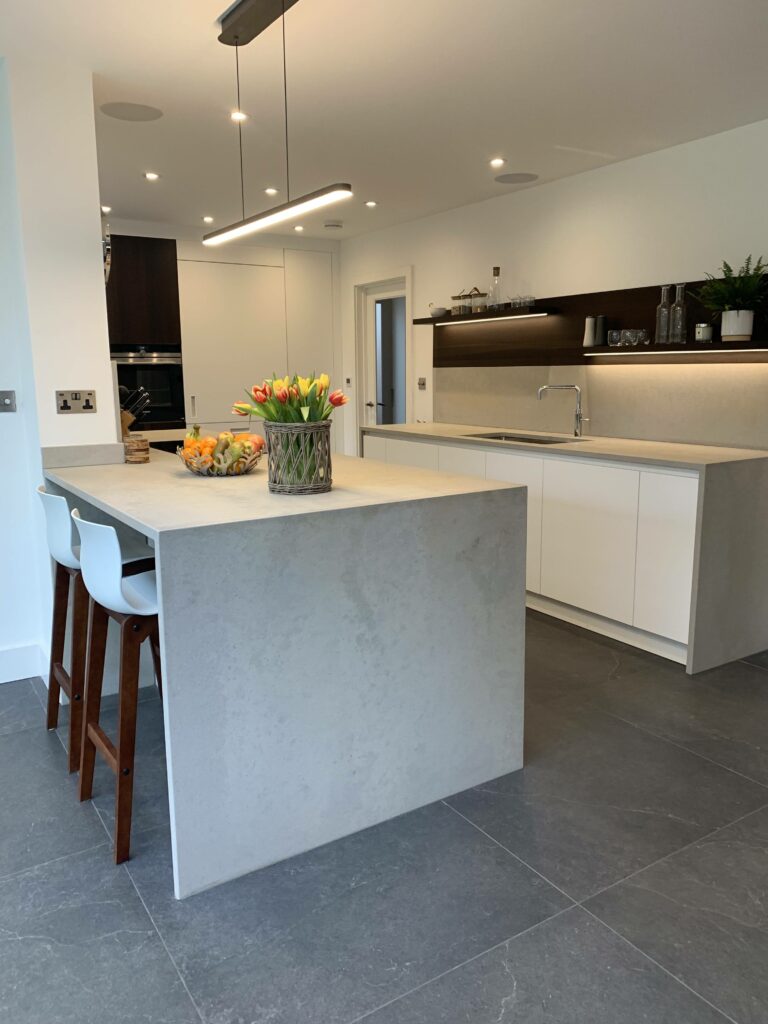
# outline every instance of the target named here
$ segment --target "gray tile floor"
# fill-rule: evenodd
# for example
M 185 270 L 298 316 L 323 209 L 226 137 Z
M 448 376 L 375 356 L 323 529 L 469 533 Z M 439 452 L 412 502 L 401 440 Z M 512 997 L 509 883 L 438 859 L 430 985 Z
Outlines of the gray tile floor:
M 118 869 L 111 862 L 112 779 L 98 771 L 93 804 L 78 805 L 60 741 L 44 731 L 41 682 L 28 680 L 0 686 L 0 1020 L 23 1024 L 356 1024 L 718 1024 L 765 1024 L 768 1011 L 768 656 L 734 664 L 691 679 L 678 666 L 543 617 L 529 615 L 526 769 L 180 903 L 172 895 L 160 703 L 150 698 L 140 704 L 133 857 Z

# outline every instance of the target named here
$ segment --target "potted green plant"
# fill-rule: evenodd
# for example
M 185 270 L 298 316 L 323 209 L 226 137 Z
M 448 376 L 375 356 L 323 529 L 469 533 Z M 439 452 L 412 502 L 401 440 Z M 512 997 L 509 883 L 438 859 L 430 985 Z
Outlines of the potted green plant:
M 754 264 L 750 254 L 736 273 L 727 261 L 723 261 L 721 278 L 707 274 L 707 280 L 695 297 L 715 316 L 721 315 L 721 334 L 723 342 L 749 342 L 752 336 L 754 313 L 765 300 L 768 281 L 765 276 L 768 269 L 760 256 Z

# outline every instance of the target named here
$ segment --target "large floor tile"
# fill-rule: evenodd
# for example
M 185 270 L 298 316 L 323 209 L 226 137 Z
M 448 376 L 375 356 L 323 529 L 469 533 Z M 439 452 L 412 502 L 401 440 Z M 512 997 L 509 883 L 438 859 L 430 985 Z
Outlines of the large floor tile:
M 199 1024 L 199 1017 L 127 875 L 96 851 L 69 857 L 0 882 L 0 1020 L 15 1024 L 106 1024 Z
M 167 823 L 169 818 L 169 811 L 162 702 L 150 699 L 140 703 L 138 708 L 134 776 L 134 790 L 132 820 L 133 833 Z M 97 756 L 94 778 L 93 801 L 110 834 L 114 836 L 115 790 L 115 777 L 103 760 Z M 101 711 L 100 722 L 107 733 L 116 741 L 117 735 L 118 712 L 116 707 Z
M 45 715 L 29 678 L 16 681 L 0 684 L 0 737 L 12 733 L 31 728 L 45 728 Z
M 343 1024 L 559 911 L 568 900 L 445 806 L 438 803 L 181 902 L 173 899 L 168 861 L 158 851 L 153 832 L 141 837 L 129 870 L 194 997 L 210 1024 Z
M 602 709 L 768 786 L 768 672 L 740 661 L 693 676 L 687 675 L 682 667 L 670 663 L 638 670 L 629 677 L 593 688 L 588 702 Z
M 56 735 L 41 728 L 8 734 L 0 739 L 0 877 L 105 842 L 104 830 L 93 807 L 88 803 L 78 804 L 75 778 L 68 775 L 65 753 Z
M 367 1024 L 725 1024 L 725 1018 L 580 909 L 576 907 L 493 950 L 365 1018 Z
M 651 667 L 655 664 L 669 664 L 651 655 L 613 640 L 542 614 L 528 611 L 526 621 L 526 698 L 529 702 L 554 705 L 583 702 L 601 687 L 631 676 L 636 672 Z
M 766 803 L 766 789 L 599 711 L 582 710 L 567 714 L 532 704 L 526 718 L 526 768 L 448 799 L 450 804 L 574 898 L 580 900 Z
M 768 1016 L 768 809 L 762 810 L 600 894 L 587 904 L 590 910 L 741 1024 L 765 1024 Z

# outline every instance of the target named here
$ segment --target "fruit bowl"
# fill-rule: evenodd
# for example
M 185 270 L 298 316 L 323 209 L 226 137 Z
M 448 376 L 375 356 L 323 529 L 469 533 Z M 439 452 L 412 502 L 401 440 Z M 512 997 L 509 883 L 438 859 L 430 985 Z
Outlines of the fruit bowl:
M 177 449 L 177 454 L 187 469 L 194 474 L 202 476 L 229 476 L 246 475 L 255 469 L 264 451 L 264 439 L 258 435 L 248 434 L 233 435 L 229 432 L 224 432 L 216 436 L 200 437 L 199 428 L 195 427 L 185 438 L 184 445 Z

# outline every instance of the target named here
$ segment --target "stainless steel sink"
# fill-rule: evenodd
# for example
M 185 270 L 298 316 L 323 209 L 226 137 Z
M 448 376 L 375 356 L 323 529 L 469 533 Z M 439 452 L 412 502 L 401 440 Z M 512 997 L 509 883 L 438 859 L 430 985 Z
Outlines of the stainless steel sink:
M 567 438 L 538 435 L 530 435 L 507 433 L 486 433 L 480 434 L 474 433 L 461 436 L 470 438 L 514 442 L 546 445 L 557 444 L 561 444 L 578 443 L 585 439 L 576 437 Z

